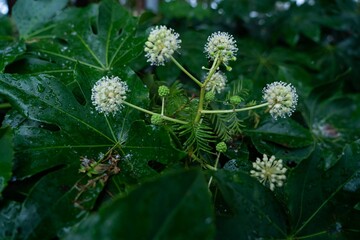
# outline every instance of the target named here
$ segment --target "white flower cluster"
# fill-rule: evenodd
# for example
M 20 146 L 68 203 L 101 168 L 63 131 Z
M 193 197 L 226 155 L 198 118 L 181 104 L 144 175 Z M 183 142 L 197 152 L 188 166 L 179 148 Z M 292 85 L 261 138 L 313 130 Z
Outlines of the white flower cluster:
M 126 92 L 128 91 L 128 87 L 126 83 L 122 81 L 119 77 L 110 77 L 106 76 L 98 80 L 92 89 L 92 93 L 91 97 L 92 103 L 97 111 L 106 115 L 111 113 L 114 115 L 117 111 L 121 110 L 123 101 L 126 99 Z
M 207 53 L 208 58 L 212 60 L 214 60 L 218 55 L 220 60 L 221 61 L 225 64 L 227 64 L 230 60 L 232 61 L 236 60 L 236 59 L 235 55 L 238 49 L 237 50 L 236 42 L 233 37 L 233 36 L 225 32 L 216 32 L 209 36 L 207 42 L 205 46 L 205 53 Z
M 298 96 L 295 89 L 291 84 L 287 84 L 283 82 L 275 82 L 267 85 L 263 90 L 263 99 L 268 102 L 270 111 L 270 113 L 275 120 L 279 117 L 284 118 L 291 115 L 295 110 L 297 104 Z
M 211 77 L 209 81 L 207 82 L 206 86 L 206 90 L 209 91 L 215 91 L 218 93 L 220 93 L 225 87 L 227 81 L 226 77 L 222 72 L 218 71 L 219 72 L 214 73 Z
M 180 46 L 181 41 L 178 33 L 174 32 L 174 30 L 170 28 L 169 29 L 165 26 L 157 26 L 152 29 L 150 33 L 147 41 L 146 41 L 144 50 L 146 53 L 147 61 L 151 63 L 151 65 L 164 65 L 164 62 L 169 59 Z
M 269 158 L 268 160 L 268 156 L 264 154 L 262 159 L 261 161 L 258 157 L 254 163 L 253 161 L 253 168 L 256 170 L 251 170 L 250 172 L 252 177 L 256 177 L 264 186 L 269 185 L 270 189 L 273 191 L 275 187 L 275 183 L 277 187 L 279 187 L 283 186 L 283 182 L 286 178 L 285 174 L 287 170 L 284 166 L 283 168 L 283 163 L 281 159 L 280 160 L 276 160 L 275 156 L 271 156 L 270 160 Z

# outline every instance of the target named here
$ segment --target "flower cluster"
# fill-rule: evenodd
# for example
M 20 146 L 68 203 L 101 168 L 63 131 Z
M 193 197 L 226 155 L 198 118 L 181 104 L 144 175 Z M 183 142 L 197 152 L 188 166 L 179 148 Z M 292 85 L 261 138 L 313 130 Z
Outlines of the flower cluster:
M 283 182 L 286 178 L 285 174 L 287 170 L 284 166 L 283 168 L 283 163 L 281 159 L 280 160 L 276 160 L 275 156 L 271 156 L 270 160 L 269 158 L 268 160 L 268 156 L 264 154 L 262 159 L 261 161 L 258 157 L 254 163 L 253 161 L 253 167 L 255 170 L 250 170 L 251 176 L 256 177 L 264 186 L 269 185 L 270 189 L 273 191 L 275 187 L 275 183 L 277 187 L 279 187 L 283 186 Z
M 205 46 L 205 53 L 207 53 L 209 59 L 214 60 L 218 56 L 221 62 L 225 64 L 227 64 L 230 60 L 232 61 L 236 60 L 236 59 L 235 55 L 237 51 L 236 42 L 233 37 L 233 36 L 225 32 L 216 32 L 209 36 L 207 42 Z
M 268 102 L 270 111 L 270 113 L 275 120 L 279 117 L 284 118 L 291 115 L 295 110 L 297 103 L 298 96 L 295 89 L 291 84 L 287 84 L 283 82 L 275 82 L 267 85 L 263 90 L 263 99 Z
M 177 38 L 179 38 L 179 34 L 174 32 L 174 30 L 169 28 L 169 29 L 165 26 L 157 26 L 152 29 L 150 33 L 147 41 L 146 41 L 144 50 L 148 59 L 147 61 L 151 63 L 151 65 L 164 65 L 164 62 L 169 59 L 180 46 L 181 40 Z
M 211 76 L 211 77 L 209 81 L 207 82 L 206 86 L 206 90 L 209 91 L 215 92 L 219 93 L 225 88 L 227 80 L 225 75 L 221 72 L 219 71 L 215 73 Z
M 126 92 L 128 91 L 128 87 L 126 83 L 122 81 L 119 77 L 110 77 L 106 76 L 98 80 L 92 89 L 92 93 L 91 98 L 93 104 L 98 112 L 103 113 L 107 115 L 111 113 L 114 115 L 117 111 L 121 110 L 123 101 L 126 99 Z

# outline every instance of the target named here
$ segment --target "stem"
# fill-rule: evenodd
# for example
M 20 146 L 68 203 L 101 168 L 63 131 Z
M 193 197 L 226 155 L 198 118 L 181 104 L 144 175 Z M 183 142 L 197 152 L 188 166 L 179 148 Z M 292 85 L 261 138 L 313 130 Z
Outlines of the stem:
M 162 97 L 162 105 L 161 112 L 161 116 L 164 116 L 164 111 L 165 99 L 166 98 Z
M 217 170 L 217 166 L 219 162 L 220 154 L 219 152 L 217 155 L 217 156 L 215 164 L 213 169 L 216 171 Z M 213 178 L 211 175 L 209 182 L 208 183 L 208 188 L 210 188 Z
M 247 107 L 239 109 L 235 109 L 221 110 L 201 110 L 201 113 L 208 114 L 213 114 L 230 113 L 237 112 L 246 111 L 263 107 L 270 105 L 267 103 L 262 103 L 264 104 L 254 105 L 256 106 Z
M 198 85 L 199 85 L 201 88 L 203 84 L 190 73 L 174 58 L 171 55 L 171 60 L 187 75 Z
M 140 111 L 144 112 L 151 115 L 155 115 L 158 114 L 140 107 L 137 106 L 125 101 L 122 101 L 122 103 Z M 186 125 L 187 124 L 189 123 L 181 120 L 180 120 L 165 116 L 166 115 L 162 115 L 161 117 L 166 120 L 177 123 Z
M 200 94 L 199 98 L 199 102 L 197 114 L 195 118 L 194 123 L 199 123 L 203 109 L 205 96 L 205 89 L 206 85 L 211 78 L 214 73 L 219 66 L 221 62 L 218 60 L 218 56 L 217 56 L 214 61 L 212 66 L 207 77 L 204 82 L 201 86 Z
M 11 104 L 9 103 L 3 103 L 1 104 L 0 105 L 0 109 L 4 109 L 11 108 Z
M 322 232 L 314 233 L 309 235 L 298 237 L 295 238 L 297 239 L 303 239 L 310 238 L 324 234 L 328 233 L 326 232 L 328 231 L 320 231 Z

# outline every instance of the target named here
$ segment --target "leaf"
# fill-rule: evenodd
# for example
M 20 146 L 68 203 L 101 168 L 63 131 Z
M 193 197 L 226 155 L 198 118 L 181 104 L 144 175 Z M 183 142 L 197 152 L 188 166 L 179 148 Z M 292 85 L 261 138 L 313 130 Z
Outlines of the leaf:
M 199 171 L 191 170 L 164 175 L 143 184 L 139 187 L 129 193 L 126 197 L 116 198 L 111 202 L 100 209 L 98 213 L 92 215 L 79 224 L 66 238 L 71 240 L 82 239 L 212 239 L 214 234 L 213 217 L 213 211 L 211 205 L 210 197 L 204 177 Z
M 101 186 L 88 189 L 77 199 L 79 192 L 80 182 L 85 176 L 79 175 L 77 162 L 69 168 L 65 168 L 45 176 L 36 184 L 23 204 L 21 210 L 16 219 L 16 230 L 13 236 L 16 239 L 50 239 L 54 237 L 56 233 L 60 234 L 59 230 L 63 228 L 68 228 L 83 218 L 93 206 L 98 195 L 102 188 Z
M 226 203 L 230 207 L 225 212 L 217 217 L 217 239 L 240 239 L 285 238 L 287 229 L 286 222 L 287 217 L 281 205 L 274 196 L 270 190 L 268 190 L 254 178 L 250 177 L 249 174 L 240 171 L 234 172 L 219 170 L 214 175 L 218 187 Z
M 24 42 L 20 41 L 19 42 L 7 41 L 3 41 L 5 42 L 0 42 L 0 73 L 4 71 L 6 66 L 14 61 L 25 52 L 25 46 Z
M 342 156 L 336 164 L 326 171 L 322 167 L 321 149 L 317 148 L 311 156 L 306 160 L 302 161 L 300 165 L 289 175 L 285 190 L 286 188 L 288 206 L 291 217 L 291 221 L 292 231 L 291 236 L 297 238 L 319 233 L 319 235 L 328 234 L 326 238 L 329 239 L 331 235 L 330 229 L 332 225 L 338 222 L 342 227 L 334 233 L 342 235 L 347 229 L 346 224 L 342 222 L 343 214 L 350 214 L 342 211 L 338 212 L 334 206 L 345 206 L 344 203 L 335 203 L 344 196 L 342 191 L 346 185 L 355 175 L 360 169 L 360 165 L 358 160 L 360 156 L 360 146 L 359 141 L 346 146 Z M 353 201 L 359 200 L 359 195 L 354 199 L 356 195 L 352 194 Z
M 187 139 L 184 143 L 185 151 L 190 152 L 195 155 L 199 154 L 201 152 L 206 152 L 211 153 L 211 148 L 209 144 L 210 143 L 215 141 L 215 136 L 214 136 L 211 128 L 206 125 L 202 124 L 196 124 L 188 123 L 190 124 L 180 126 L 179 130 L 181 130 L 180 135 L 187 136 Z
M 37 30 L 37 31 L 46 25 L 59 11 L 65 7 L 68 2 L 67 0 L 49 0 L 45 1 L 29 0 L 18 0 L 13 8 L 13 19 L 14 19 L 20 34 L 21 38 L 27 38 L 29 35 Z
M 319 147 L 321 148 L 322 156 L 324 158 L 323 167 L 327 169 L 334 165 L 340 159 L 345 144 L 352 142 L 358 139 L 359 135 L 358 131 L 354 131 L 354 129 L 360 129 L 360 109 L 358 106 L 359 96 L 339 96 L 337 92 L 338 90 L 338 82 L 336 81 L 326 85 L 322 85 L 314 89 L 309 97 L 304 104 L 305 110 L 302 112 L 311 131 Z
M 274 120 L 270 119 L 264 121 L 257 129 L 253 130 L 247 130 L 246 132 L 253 138 L 259 139 L 270 142 L 278 144 L 284 147 L 291 148 L 299 148 L 308 146 L 313 144 L 313 140 L 311 135 L 309 131 L 293 120 L 291 119 L 282 119 Z
M 79 190 L 75 189 L 79 182 L 84 186 L 87 180 L 82 175 L 77 173 L 80 166 L 80 157 L 85 156 L 92 159 L 97 159 L 99 153 L 106 153 L 111 147 L 116 149 L 124 161 L 120 167 L 125 169 L 123 173 L 126 183 L 131 182 L 128 177 L 138 179 L 158 173 L 147 164 L 155 159 L 165 165 L 171 161 L 176 162 L 185 154 L 173 148 L 167 133 L 162 129 L 145 126 L 143 122 L 138 122 L 131 127 L 131 123 L 136 119 L 140 119 L 140 113 L 136 110 L 125 107 L 118 115 L 106 117 L 97 113 L 91 104 L 90 95 L 91 78 L 79 69 L 77 77 L 85 103 L 79 101 L 71 91 L 61 82 L 53 77 L 45 75 L 34 76 L 30 75 L 12 75 L 6 74 L 0 75 L 0 92 L 9 98 L 13 105 L 26 115 L 27 119 L 13 111 L 7 118 L 6 122 L 11 123 L 15 133 L 16 158 L 14 175 L 18 178 L 25 178 L 44 171 L 56 171 L 42 178 L 34 187 L 24 204 L 17 222 L 18 235 L 25 238 L 31 238 L 38 236 L 51 237 L 62 228 L 67 227 L 77 222 L 92 207 L 103 186 L 96 185 L 94 189 L 88 190 L 78 198 Z M 132 72 L 120 72 L 122 79 L 127 79 L 129 88 L 134 90 L 129 93 L 127 100 L 142 106 L 147 94 L 141 82 Z M 86 203 L 86 211 L 73 205 L 79 201 L 81 208 Z M 130 168 L 128 164 L 139 164 L 134 167 Z M 37 208 L 47 205 L 46 210 Z M 63 210 L 63 204 L 68 208 Z M 65 166 L 65 169 L 57 170 Z
M 148 163 L 150 162 L 164 166 L 171 163 L 175 163 L 186 156 L 185 152 L 177 150 L 169 140 L 170 138 L 168 133 L 164 128 L 153 126 L 146 126 L 143 121 L 137 121 L 133 123 L 128 134 L 128 138 L 123 147 L 123 151 L 127 153 L 122 164 L 122 168 L 124 172 L 129 172 L 131 176 L 135 176 L 135 178 L 142 178 L 154 175 L 156 173 L 156 169 L 151 168 Z
M 80 156 L 91 155 L 97 156 L 96 152 L 105 152 L 119 142 L 130 126 L 121 126 L 122 120 L 128 115 L 135 114 L 135 116 L 139 116 L 137 111 L 129 112 L 125 111 L 121 114 L 114 117 L 106 117 L 97 113 L 91 104 L 89 91 L 85 91 L 87 96 L 87 104 L 82 105 L 78 102 L 73 94 L 63 84 L 53 77 L 44 75 L 35 76 L 27 75 L 10 75 L 6 74 L 0 76 L 0 93 L 10 97 L 9 101 L 16 107 L 26 116 L 33 121 L 26 121 L 17 126 L 12 125 L 15 129 L 15 139 L 17 160 L 15 166 L 15 170 L 17 177 L 26 177 L 55 166 L 67 163 L 78 162 Z M 127 75 L 128 83 L 130 88 L 138 86 L 136 77 Z M 134 90 L 129 97 L 133 100 L 132 94 L 137 94 Z M 140 87 L 137 92 L 140 93 Z
M 105 74 L 118 71 L 123 68 L 132 60 L 139 56 L 143 51 L 144 37 L 136 37 L 136 31 L 137 21 L 126 10 L 113 0 L 105 0 L 95 7 L 92 5 L 85 9 L 75 9 L 71 8 L 67 9 L 60 14 L 56 20 L 56 25 L 52 28 L 50 33 L 39 33 L 28 40 L 28 47 L 30 56 L 44 60 L 51 63 L 51 66 L 45 65 L 43 71 L 52 74 L 62 74 L 65 83 L 71 83 L 73 79 L 68 74 L 73 72 L 77 65 L 87 68 L 92 71 L 99 71 Z
M 288 148 L 275 143 L 256 138 L 256 137 L 251 139 L 257 151 L 263 154 L 272 155 L 273 155 L 287 163 L 291 165 L 294 162 L 298 164 L 299 163 L 304 159 L 308 158 L 313 151 L 314 151 L 315 143 L 311 145 L 305 147 L 297 148 Z
M 0 214 L 0 239 L 11 239 L 11 237 L 15 228 L 15 224 L 14 220 L 19 212 L 21 207 L 21 204 L 17 202 L 13 201 L 2 201 L 1 205 Z
M 0 154 L 1 158 L 0 165 L 0 197 L 3 190 L 6 186 L 8 181 L 10 180 L 12 173 L 13 159 L 14 155 L 13 146 L 13 135 L 11 130 L 8 126 L 8 128 L 1 128 L 0 131 Z

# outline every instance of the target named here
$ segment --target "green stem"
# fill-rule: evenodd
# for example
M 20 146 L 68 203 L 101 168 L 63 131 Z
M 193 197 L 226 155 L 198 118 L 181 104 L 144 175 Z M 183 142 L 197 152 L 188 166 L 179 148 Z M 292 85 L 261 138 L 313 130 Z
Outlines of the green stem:
M 201 88 L 203 84 L 191 74 L 174 58 L 171 55 L 171 60 L 187 75 L 198 85 L 199 85 Z
M 220 154 L 219 152 L 217 155 L 217 156 L 215 164 L 213 170 L 217 171 L 215 170 L 217 170 L 217 166 L 219 162 Z M 210 188 L 213 178 L 211 175 L 209 182 L 208 183 L 208 188 Z
M 11 108 L 11 104 L 9 103 L 3 103 L 1 104 L 0 105 L 0 109 L 4 109 Z
M 254 105 L 256 106 L 247 107 L 239 109 L 235 109 L 221 110 L 201 110 L 201 113 L 206 114 L 215 114 L 230 113 L 237 112 L 246 111 L 263 107 L 270 105 L 267 103 L 262 103 L 264 104 Z
M 201 86 L 200 94 L 199 98 L 199 102 L 198 107 L 197 114 L 194 120 L 194 123 L 199 123 L 203 109 L 204 105 L 205 93 L 206 89 L 206 85 L 209 81 L 216 70 L 219 66 L 220 65 L 220 61 L 218 60 L 218 56 L 217 56 L 214 61 L 212 66 L 207 77 L 204 82 Z
M 124 104 L 138 110 L 146 113 L 151 115 L 155 115 L 159 113 L 157 113 L 153 112 L 137 106 L 125 101 L 123 101 Z M 161 117 L 166 120 L 177 123 L 186 125 L 187 124 L 189 123 L 181 120 L 180 120 L 165 116 L 166 115 L 162 115 Z
M 164 115 L 164 111 L 165 99 L 166 98 L 162 97 L 162 102 L 161 115 L 163 116 Z
M 324 234 L 328 233 L 326 232 L 328 231 L 320 231 L 322 232 L 315 233 L 308 235 L 304 236 L 296 237 L 296 239 L 303 239 L 310 238 Z

